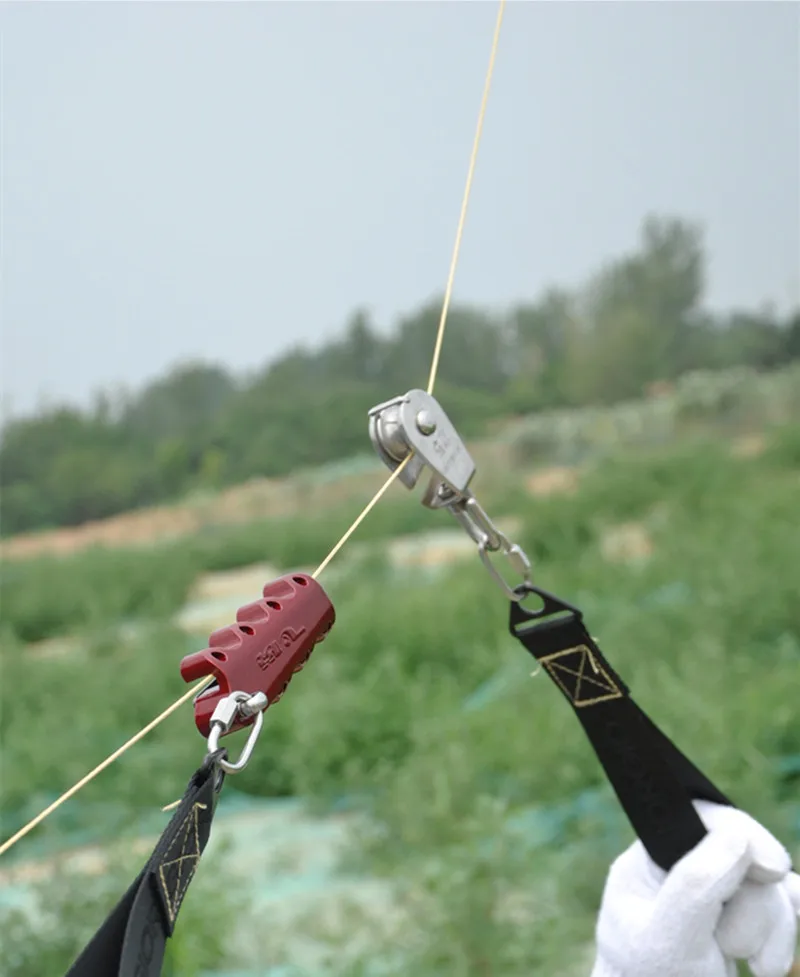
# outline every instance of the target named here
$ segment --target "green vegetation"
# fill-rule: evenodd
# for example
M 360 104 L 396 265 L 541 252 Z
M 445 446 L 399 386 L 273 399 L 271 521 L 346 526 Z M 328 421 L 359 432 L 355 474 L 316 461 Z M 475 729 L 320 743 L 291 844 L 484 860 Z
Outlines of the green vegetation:
M 563 462 L 570 464 L 617 451 L 620 445 L 653 447 L 693 437 L 715 435 L 726 437 L 757 433 L 767 427 L 784 425 L 800 416 L 800 362 L 765 374 L 747 368 L 683 374 L 668 391 L 645 400 L 627 401 L 611 407 L 574 410 L 543 411 L 520 420 L 505 432 L 511 441 L 515 462 L 524 464 Z
M 366 412 L 372 406 L 425 380 L 439 309 L 433 302 L 399 323 L 388 335 L 361 312 L 354 315 L 341 337 L 316 349 L 296 348 L 244 378 L 235 378 L 218 366 L 184 363 L 137 394 L 99 395 L 91 411 L 55 407 L 7 424 L 0 447 L 1 530 L 5 535 L 57 525 L 72 525 L 182 496 L 187 492 L 236 484 L 254 476 L 275 476 L 351 455 L 364 447 Z M 651 218 L 644 222 L 638 250 L 606 265 L 588 283 L 573 289 L 551 289 L 537 301 L 495 313 L 460 306 L 451 311 L 438 392 L 462 433 L 480 433 L 492 419 L 563 407 L 608 405 L 640 397 L 655 381 L 672 381 L 689 371 L 722 369 L 745 365 L 759 371 L 775 369 L 800 357 L 800 312 L 784 320 L 767 310 L 711 315 L 703 307 L 706 258 L 699 229 L 679 220 Z
M 329 947 L 333 971 L 351 977 L 372 973 L 364 960 L 381 959 L 384 974 L 456 977 L 588 974 L 587 952 L 607 864 L 631 836 L 606 791 L 596 762 L 569 709 L 545 677 L 529 678 L 533 665 L 507 633 L 507 608 L 477 560 L 425 581 L 392 572 L 378 549 L 366 564 L 343 564 L 327 585 L 337 607 L 338 625 L 267 719 L 265 744 L 235 786 L 253 795 L 314 797 L 321 809 L 344 796 L 358 798 L 372 825 L 354 839 L 350 865 L 392 881 L 396 908 L 378 922 L 354 910 L 344 937 L 309 919 L 308 928 Z M 796 423 L 772 430 L 760 457 L 734 457 L 726 443 L 693 439 L 657 449 L 617 452 L 590 467 L 576 493 L 523 502 L 510 475 L 505 504 L 524 518 L 523 542 L 534 559 L 538 582 L 582 607 L 593 632 L 644 708 L 722 789 L 782 838 L 800 848 L 800 725 L 797 708 L 800 667 L 800 603 L 797 598 L 800 539 L 800 428 Z M 180 657 L 206 639 L 187 640 L 166 618 L 182 599 L 193 571 L 215 564 L 226 547 L 199 538 L 153 554 L 86 554 L 61 563 L 19 563 L 4 619 L 0 724 L 4 765 L 4 835 L 66 787 L 185 689 L 176 669 Z M 9 857 L 33 853 L 68 830 L 130 832 L 178 794 L 204 749 L 186 707 L 123 758 Z M 256 528 L 258 556 L 289 566 L 317 558 L 339 532 L 341 513 L 316 522 Z M 50 633 L 77 622 L 84 630 L 81 655 L 56 660 L 33 656 L 22 640 L 40 632 L 47 601 L 33 608 L 37 576 L 43 593 L 70 586 L 65 608 L 83 607 L 79 619 L 65 611 Z M 372 538 L 449 523 L 406 498 L 376 511 Z M 648 536 L 653 553 L 628 560 L 609 560 L 605 542 L 612 527 L 633 522 Z M 111 628 L 127 615 L 149 616 L 151 624 L 131 637 Z M 545 805 L 553 824 L 550 836 L 529 819 Z M 350 944 L 353 934 L 370 937 L 365 959 Z M 253 559 L 249 534 L 242 529 L 241 559 Z M 197 925 L 186 915 L 180 928 L 188 940 Z M 27 972 L 56 974 L 48 959 Z M 286 948 L 274 945 L 268 962 L 279 962 Z

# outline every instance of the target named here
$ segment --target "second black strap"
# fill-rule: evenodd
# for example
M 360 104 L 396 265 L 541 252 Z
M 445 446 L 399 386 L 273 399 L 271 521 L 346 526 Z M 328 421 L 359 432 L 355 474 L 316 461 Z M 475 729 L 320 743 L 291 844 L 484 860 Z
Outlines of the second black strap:
M 629 691 L 585 629 L 580 610 L 538 588 L 527 588 L 544 602 L 541 611 L 528 611 L 518 602 L 511 602 L 510 631 L 536 659 L 570 703 L 587 735 L 630 822 L 652 859 L 667 871 L 700 842 L 707 832 L 691 801 L 703 799 L 730 806 L 731 802 L 710 782 L 652 722 L 630 697 Z

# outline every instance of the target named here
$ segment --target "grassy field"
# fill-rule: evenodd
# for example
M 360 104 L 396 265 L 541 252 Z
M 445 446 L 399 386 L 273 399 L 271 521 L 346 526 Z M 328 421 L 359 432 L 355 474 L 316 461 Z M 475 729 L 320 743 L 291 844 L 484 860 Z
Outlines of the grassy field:
M 337 627 L 268 718 L 262 747 L 235 787 L 257 797 L 308 797 L 323 813 L 344 799 L 367 816 L 347 851 L 346 868 L 390 883 L 393 907 L 376 918 L 355 908 L 333 927 L 311 918 L 304 925 L 330 956 L 327 972 L 354 977 L 375 972 L 433 977 L 588 974 L 587 951 L 608 861 L 630 838 L 574 717 L 545 677 L 530 678 L 531 663 L 507 634 L 507 606 L 476 558 L 424 577 L 392 568 L 383 543 L 394 536 L 448 526 L 446 515 L 429 513 L 398 489 L 358 537 L 371 545 L 324 580 L 337 607 Z M 757 451 L 733 452 L 725 440 L 689 439 L 657 449 L 615 452 L 581 470 L 577 490 L 533 499 L 515 471 L 486 487 L 487 509 L 522 519 L 522 541 L 533 558 L 537 582 L 583 608 L 591 631 L 643 707 L 717 784 L 800 853 L 800 426 L 770 428 Z M 62 559 L 8 561 L 3 568 L 2 661 L 3 835 L 10 832 L 184 691 L 177 661 L 207 637 L 186 635 L 174 622 L 199 572 L 265 561 L 282 568 L 313 565 L 326 552 L 357 507 L 355 501 L 310 517 L 223 527 L 147 550 L 87 550 Z M 158 807 L 176 798 L 204 751 L 187 708 L 138 746 L 7 858 L 11 866 L 78 839 L 135 836 L 159 823 Z M 31 942 L 28 925 L 14 915 L 14 947 L 36 945 L 40 957 L 9 954 L 0 968 L 3 977 L 63 972 L 74 944 L 98 923 L 111 894 L 86 887 L 67 917 L 69 883 L 49 883 L 46 896 L 58 909 L 56 922 Z M 225 871 L 224 864 L 203 869 L 189 898 L 173 963 L 175 977 L 239 963 L 266 975 L 265 962 L 291 962 L 289 939 L 269 938 L 260 966 L 236 960 L 232 944 L 205 940 L 204 881 Z M 49 656 L 30 643 L 69 635 L 75 640 L 70 654 Z M 220 919 L 233 918 L 221 894 Z

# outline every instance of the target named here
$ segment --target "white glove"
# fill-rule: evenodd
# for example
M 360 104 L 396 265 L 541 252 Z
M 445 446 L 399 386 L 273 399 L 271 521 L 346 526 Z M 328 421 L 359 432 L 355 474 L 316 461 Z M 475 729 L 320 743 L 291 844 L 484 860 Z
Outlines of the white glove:
M 791 872 L 790 855 L 769 832 L 748 815 L 735 809 L 702 801 L 694 805 L 710 834 L 667 873 L 656 866 L 638 840 L 613 863 L 608 877 L 597 925 L 597 958 L 591 977 L 737 977 L 735 959 L 747 960 L 754 977 L 787 977 L 791 969 L 796 947 L 800 909 L 800 876 Z

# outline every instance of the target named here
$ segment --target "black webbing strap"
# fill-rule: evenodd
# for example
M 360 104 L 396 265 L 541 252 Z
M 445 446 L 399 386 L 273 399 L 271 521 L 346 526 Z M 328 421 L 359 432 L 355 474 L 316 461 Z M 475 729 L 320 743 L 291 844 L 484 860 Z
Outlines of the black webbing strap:
M 209 758 L 193 776 L 180 803 L 144 868 L 70 969 L 65 977 L 160 977 L 166 941 L 172 934 L 179 911 L 209 837 L 217 799 L 224 776 L 217 765 L 215 756 Z
M 704 776 L 652 722 L 632 700 L 627 687 L 602 654 L 584 626 L 580 610 L 541 589 L 525 585 L 524 592 L 538 595 L 544 606 L 540 611 L 529 611 L 512 600 L 510 614 L 510 631 L 537 660 L 573 707 L 633 827 L 652 859 L 667 872 L 702 840 L 707 832 L 691 801 L 701 799 L 732 806 L 731 802 Z

